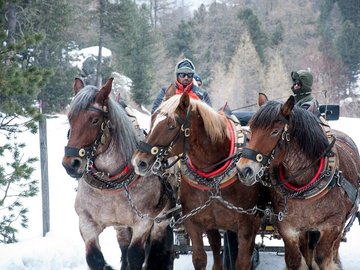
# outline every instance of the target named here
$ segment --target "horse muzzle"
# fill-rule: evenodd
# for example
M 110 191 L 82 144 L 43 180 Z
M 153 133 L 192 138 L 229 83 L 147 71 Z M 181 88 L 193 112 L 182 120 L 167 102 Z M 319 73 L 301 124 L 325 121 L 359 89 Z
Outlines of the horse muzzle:
M 63 158 L 62 164 L 66 171 L 68 175 L 74 178 L 81 178 L 85 171 L 84 161 L 80 158 L 76 157 L 69 157 L 67 156 Z
M 239 180 L 241 183 L 247 186 L 251 186 L 257 183 L 256 176 L 255 168 L 249 164 L 240 164 L 238 163 L 236 167 Z
M 145 176 L 151 174 L 151 170 L 153 162 L 150 162 L 152 161 L 142 157 L 141 158 L 141 153 L 138 153 L 134 155 L 131 162 L 134 167 L 136 174 L 143 176 Z M 154 161 L 156 160 L 153 157 Z

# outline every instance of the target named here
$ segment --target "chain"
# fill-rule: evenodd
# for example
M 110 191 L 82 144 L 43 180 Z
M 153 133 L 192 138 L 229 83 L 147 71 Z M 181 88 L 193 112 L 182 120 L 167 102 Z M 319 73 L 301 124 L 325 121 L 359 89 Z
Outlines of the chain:
M 272 186 L 271 183 L 264 181 L 263 178 L 264 175 L 266 170 L 270 167 L 271 162 L 274 158 L 275 152 L 275 148 L 271 151 L 270 157 L 267 161 L 267 163 L 264 167 L 264 165 L 261 165 L 261 167 L 257 174 L 255 176 L 256 180 L 261 184 L 266 187 L 270 187 Z
M 210 205 L 212 201 L 216 200 L 223 204 L 227 208 L 236 212 L 240 214 L 254 215 L 258 212 L 260 212 L 267 216 L 275 216 L 281 222 L 286 215 L 287 210 L 286 209 L 286 201 L 285 204 L 285 210 L 283 213 L 282 211 L 277 214 L 275 214 L 272 210 L 268 208 L 264 210 L 260 208 L 255 205 L 253 208 L 245 209 L 241 207 L 238 207 L 231 203 L 223 199 L 221 195 L 220 194 L 219 189 L 215 189 L 215 194 L 210 195 L 208 200 L 202 205 L 191 210 L 188 214 L 184 215 L 178 219 L 176 221 L 174 217 L 171 218 L 170 223 L 170 227 L 173 228 L 183 223 L 185 220 L 194 216 L 198 213 L 206 208 Z
M 154 217 L 150 217 L 148 214 L 143 214 L 137 207 L 131 197 L 130 193 L 128 189 L 128 184 L 127 182 L 124 186 L 126 196 L 131 207 L 137 215 L 141 219 L 155 220 L 155 218 Z

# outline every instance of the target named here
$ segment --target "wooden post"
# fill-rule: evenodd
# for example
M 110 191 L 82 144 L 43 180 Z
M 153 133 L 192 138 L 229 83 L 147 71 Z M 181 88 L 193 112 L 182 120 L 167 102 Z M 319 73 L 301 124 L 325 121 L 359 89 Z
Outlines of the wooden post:
M 41 182 L 42 204 L 43 228 L 43 237 L 50 231 L 50 215 L 49 192 L 48 169 L 48 164 L 47 141 L 47 137 L 46 118 L 43 114 L 39 122 L 39 129 L 40 151 L 41 177 Z M 41 111 L 41 100 L 40 102 L 40 113 Z

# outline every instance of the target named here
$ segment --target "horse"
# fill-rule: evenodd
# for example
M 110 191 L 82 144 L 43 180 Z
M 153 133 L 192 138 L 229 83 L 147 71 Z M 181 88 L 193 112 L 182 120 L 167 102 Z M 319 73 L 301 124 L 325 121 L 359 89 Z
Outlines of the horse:
M 357 214 L 359 199 L 359 180 L 360 166 L 359 153 L 357 147 L 351 138 L 342 132 L 331 129 L 323 117 L 318 118 L 310 112 L 295 105 L 295 98 L 291 95 L 286 102 L 269 101 L 262 105 L 250 120 L 251 139 L 243 151 L 237 165 L 240 181 L 244 184 L 250 186 L 260 183 L 269 188 L 271 199 L 277 219 L 278 230 L 284 242 L 286 269 L 341 269 L 341 263 L 338 250 L 342 239 L 350 228 Z
M 219 230 L 229 230 L 237 233 L 239 251 L 236 260 L 236 269 L 252 269 L 252 253 L 254 249 L 256 234 L 261 221 L 261 214 L 258 210 L 258 199 L 259 185 L 248 187 L 238 181 L 235 166 L 239 156 L 238 150 L 246 143 L 247 133 L 242 128 L 239 122 L 229 119 L 223 114 L 216 111 L 203 102 L 191 98 L 185 91 L 182 95 L 174 95 L 162 103 L 152 116 L 152 125 L 145 141 L 139 145 L 139 149 L 134 153 L 132 160 L 136 173 L 143 175 L 162 172 L 162 167 L 172 166 L 180 157 L 180 185 L 179 198 L 183 215 L 177 219 L 172 219 L 172 226 L 183 224 L 192 242 L 192 260 L 195 270 L 206 269 L 207 260 L 203 240 L 203 234 L 206 233 L 213 252 L 214 263 L 212 269 L 217 270 L 223 269 L 220 255 L 221 245 L 221 235 Z M 167 164 L 170 158 L 176 159 L 171 164 Z
M 86 260 L 90 269 L 112 269 L 106 262 L 100 248 L 99 236 L 104 229 L 111 226 L 115 229 L 121 252 L 121 269 L 161 269 L 168 270 L 173 269 L 173 234 L 168 220 L 158 219 L 164 213 L 173 206 L 176 201 L 173 193 L 176 189 L 176 180 L 161 178 L 155 175 L 141 176 L 137 175 L 130 163 L 131 157 L 137 146 L 141 130 L 134 128 L 125 110 L 114 99 L 111 94 L 113 78 L 110 78 L 100 89 L 91 85 L 85 86 L 82 80 L 76 78 L 74 84 L 74 91 L 75 95 L 70 105 L 68 116 L 70 126 L 68 141 L 62 163 L 68 174 L 72 177 L 79 179 L 75 204 L 75 210 L 79 217 L 79 227 L 86 249 Z

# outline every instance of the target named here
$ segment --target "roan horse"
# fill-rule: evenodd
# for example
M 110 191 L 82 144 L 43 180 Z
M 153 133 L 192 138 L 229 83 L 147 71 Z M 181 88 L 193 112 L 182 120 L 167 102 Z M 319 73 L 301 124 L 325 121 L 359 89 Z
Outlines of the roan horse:
M 162 103 L 152 116 L 152 126 L 145 142 L 139 145 L 139 149 L 133 156 L 132 162 L 137 174 L 144 175 L 153 172 L 161 172 L 162 163 L 170 157 L 181 156 L 180 175 L 180 200 L 183 215 L 171 224 L 178 225 L 183 223 L 192 243 L 192 259 L 195 270 L 206 269 L 207 259 L 203 243 L 203 234 L 206 233 L 213 252 L 214 261 L 213 270 L 222 270 L 220 251 L 221 247 L 221 237 L 219 229 L 230 230 L 236 232 L 238 236 L 239 250 L 236 262 L 236 269 L 251 269 L 251 259 L 254 248 L 254 242 L 261 219 L 261 213 L 257 211 L 259 189 L 257 185 L 250 187 L 243 186 L 238 180 L 235 166 L 239 156 L 238 150 L 246 141 L 246 135 L 239 124 L 229 119 L 223 114 L 217 112 L 203 102 L 189 98 L 186 92 L 181 95 L 174 95 Z
M 171 197 L 169 184 L 170 180 L 162 179 L 154 175 L 140 176 L 135 173 L 130 162 L 133 153 L 137 146 L 137 133 L 125 111 L 111 96 L 112 78 L 99 90 L 94 86 L 85 86 L 80 79 L 75 79 L 74 88 L 75 96 L 71 103 L 68 115 L 70 126 L 69 139 L 63 160 L 63 165 L 69 175 L 75 178 L 80 178 L 75 203 L 75 208 L 79 218 L 80 231 L 86 247 L 86 259 L 90 269 L 112 269 L 105 261 L 99 245 L 99 235 L 106 227 L 113 226 L 117 233 L 117 238 L 121 251 L 121 269 L 141 269 L 145 263 L 147 269 L 173 269 L 173 236 L 167 221 L 155 222 L 156 218 L 168 209 L 172 207 L 176 199 Z
M 310 112 L 294 105 L 294 98 L 292 95 L 284 104 L 274 101 L 269 101 L 259 108 L 250 121 L 251 139 L 248 145 L 243 150 L 242 156 L 237 164 L 237 168 L 240 175 L 240 181 L 249 186 L 259 182 L 266 186 L 270 187 L 272 200 L 275 212 L 279 215 L 278 228 L 285 245 L 285 260 L 287 269 L 324 269 L 328 270 L 341 269 L 341 264 L 338 252 L 341 240 L 350 228 L 357 214 L 360 165 L 358 149 L 350 137 L 341 132 L 331 129 L 323 119 L 319 119 Z

